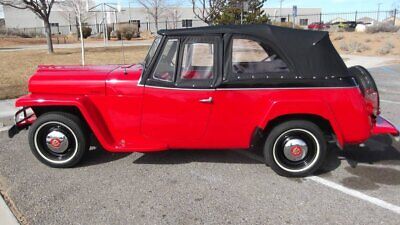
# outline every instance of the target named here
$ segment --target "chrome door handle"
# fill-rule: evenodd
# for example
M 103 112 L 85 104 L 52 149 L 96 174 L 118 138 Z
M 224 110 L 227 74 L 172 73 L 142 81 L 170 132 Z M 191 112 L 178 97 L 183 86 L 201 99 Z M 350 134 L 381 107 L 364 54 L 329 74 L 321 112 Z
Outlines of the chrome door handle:
M 199 102 L 204 103 L 212 103 L 213 102 L 213 98 L 212 97 L 208 97 L 210 98 L 204 99 L 199 100 Z

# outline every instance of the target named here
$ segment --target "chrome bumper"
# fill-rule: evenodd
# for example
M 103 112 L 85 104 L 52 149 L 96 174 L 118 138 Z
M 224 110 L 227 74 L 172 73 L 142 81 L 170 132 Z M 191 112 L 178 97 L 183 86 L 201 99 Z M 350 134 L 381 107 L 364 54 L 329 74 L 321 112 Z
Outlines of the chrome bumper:
M 8 130 L 8 134 L 9 138 L 13 138 L 16 135 L 22 130 L 26 129 L 36 120 L 36 116 L 34 113 L 28 114 L 27 110 L 30 109 L 25 107 L 16 112 L 14 118 L 15 124 Z

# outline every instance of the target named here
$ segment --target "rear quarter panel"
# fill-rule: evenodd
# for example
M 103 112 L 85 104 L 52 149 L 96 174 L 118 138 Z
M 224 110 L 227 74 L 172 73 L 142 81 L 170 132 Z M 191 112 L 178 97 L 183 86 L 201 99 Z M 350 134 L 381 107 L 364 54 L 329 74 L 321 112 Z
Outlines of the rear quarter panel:
M 215 94 L 215 102 L 206 139 L 212 146 L 210 147 L 220 148 L 228 146 L 234 148 L 247 148 L 250 146 L 251 136 L 254 130 L 258 127 L 264 129 L 270 121 L 281 116 L 298 114 L 317 115 L 329 121 L 337 137 L 340 146 L 349 143 L 357 143 L 365 141 L 369 137 L 372 124 L 365 109 L 365 104 L 357 87 L 350 88 L 306 88 L 302 89 L 298 88 L 264 89 L 218 89 Z

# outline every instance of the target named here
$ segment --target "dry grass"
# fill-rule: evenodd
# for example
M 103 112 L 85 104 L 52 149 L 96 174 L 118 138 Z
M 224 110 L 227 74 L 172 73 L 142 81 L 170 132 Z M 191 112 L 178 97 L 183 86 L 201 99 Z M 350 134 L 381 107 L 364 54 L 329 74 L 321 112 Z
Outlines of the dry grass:
M 35 45 L 46 44 L 46 39 L 44 38 L 29 38 L 11 37 L 0 37 L 0 47 L 8 47 L 20 45 Z
M 29 76 L 33 74 L 38 65 L 42 64 L 53 65 L 76 65 L 80 64 L 80 49 L 62 49 L 64 50 L 59 50 L 54 54 L 51 55 L 47 54 L 45 50 L 6 52 L 0 52 L 0 69 L 1 73 L 0 86 L 0 99 L 4 99 L 17 97 L 27 93 L 27 83 Z M 93 48 L 87 49 L 86 60 L 86 64 L 93 64 L 97 65 L 102 64 L 122 64 L 123 60 L 121 48 Z M 125 47 L 125 62 L 128 64 L 143 61 L 149 47 L 142 46 L 138 47 Z
M 334 32 L 330 34 L 332 42 L 338 51 L 342 54 L 352 54 L 369 56 L 373 56 L 382 55 L 381 48 L 387 48 L 387 43 L 391 44 L 393 48 L 390 49 L 390 52 L 386 53 L 387 55 L 398 56 L 400 55 L 400 35 L 396 33 L 376 33 L 372 34 L 366 33 L 346 32 L 342 32 L 338 33 Z

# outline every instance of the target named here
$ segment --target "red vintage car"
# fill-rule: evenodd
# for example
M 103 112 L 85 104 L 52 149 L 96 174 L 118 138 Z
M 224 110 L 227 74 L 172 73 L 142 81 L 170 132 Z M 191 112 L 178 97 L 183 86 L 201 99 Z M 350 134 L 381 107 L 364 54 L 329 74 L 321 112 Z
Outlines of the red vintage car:
M 330 28 L 330 25 L 328 24 L 326 24 L 322 22 L 317 22 L 313 23 L 312 22 L 309 26 L 308 24 L 308 29 L 311 30 L 325 30 Z
M 330 41 L 328 33 L 324 32 L 297 30 L 266 25 L 237 25 L 233 26 L 220 26 L 160 31 L 143 63 L 134 65 L 83 66 L 40 66 L 28 83 L 30 94 L 17 99 L 16 106 L 23 107 L 16 115 L 16 125 L 8 132 L 12 137 L 21 129 L 29 127 L 29 141 L 32 152 L 41 162 L 52 167 L 71 167 L 77 164 L 91 145 L 91 137 L 109 152 L 151 152 L 172 149 L 248 149 L 262 145 L 267 165 L 282 176 L 306 176 L 315 172 L 323 163 L 331 142 L 342 148 L 347 145 L 363 143 L 373 135 L 386 134 L 398 136 L 400 131 L 379 115 L 379 95 L 374 81 L 368 71 L 361 67 L 347 68 Z

